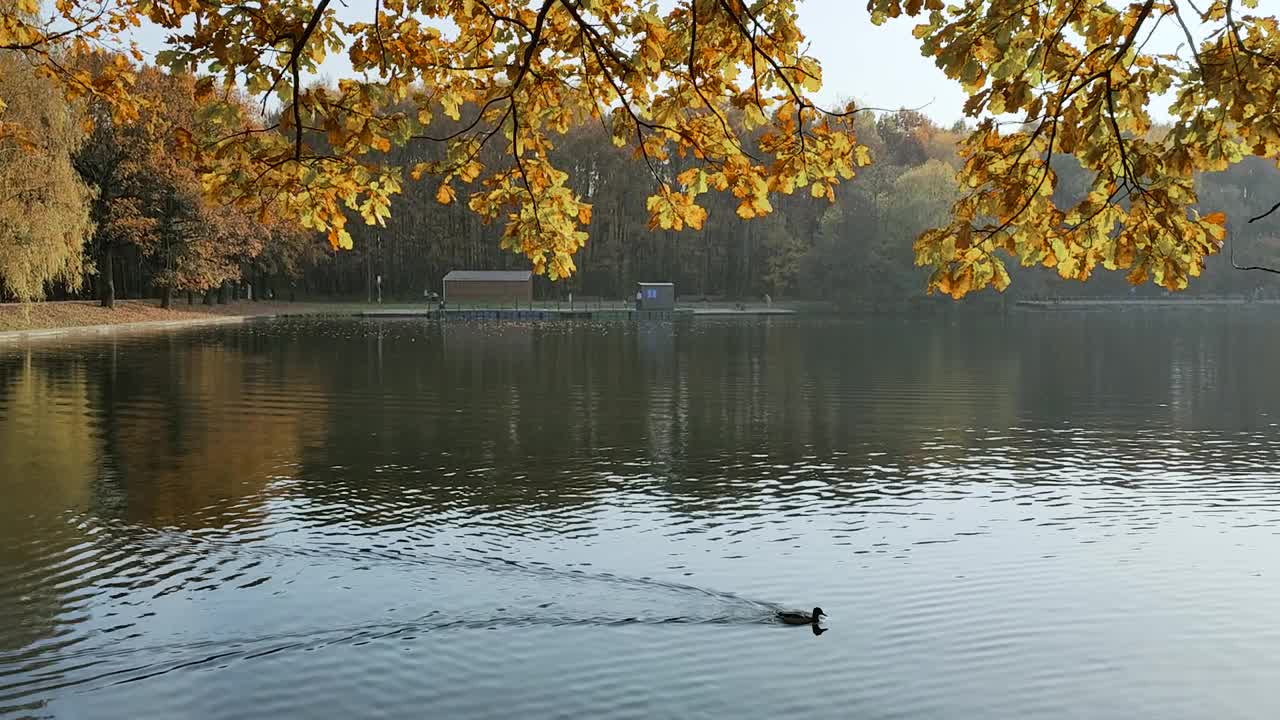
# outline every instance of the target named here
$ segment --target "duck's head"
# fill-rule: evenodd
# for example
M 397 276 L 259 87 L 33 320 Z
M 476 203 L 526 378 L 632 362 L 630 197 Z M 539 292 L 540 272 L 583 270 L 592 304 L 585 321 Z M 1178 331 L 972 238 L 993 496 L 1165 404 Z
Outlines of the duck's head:
M 826 615 L 820 607 L 815 607 L 812 612 L 812 619 L 814 623 L 818 622 L 820 618 Z

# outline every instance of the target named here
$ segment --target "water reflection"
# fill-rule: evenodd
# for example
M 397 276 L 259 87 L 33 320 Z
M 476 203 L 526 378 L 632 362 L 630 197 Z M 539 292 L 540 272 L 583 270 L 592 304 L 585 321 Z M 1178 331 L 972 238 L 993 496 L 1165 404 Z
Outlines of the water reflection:
M 0 366 L 0 497 L 0 600 L 0 659 L 60 633 L 60 624 L 75 615 L 75 610 L 51 580 L 57 579 L 45 564 L 72 556 L 76 540 L 61 531 L 60 512 L 69 507 L 87 507 L 90 503 L 101 444 L 90 424 L 92 406 L 84 363 L 72 359 L 62 362 L 34 364 L 30 353 L 22 353 Z
M 272 490 L 300 461 L 309 411 L 324 411 L 323 405 L 261 408 L 248 386 L 268 378 L 281 389 L 309 387 L 294 367 L 286 379 L 281 365 L 273 378 L 262 358 L 234 339 L 192 343 L 170 337 L 142 342 L 115 339 L 58 350 L 41 347 L 7 350 L 0 365 L 0 576 L 6 578 L 0 590 L 0 672 L 44 667 L 48 656 L 70 652 L 97 633 L 130 634 L 149 613 L 125 595 L 173 576 L 172 555 L 130 545 L 139 534 L 129 526 L 234 532 L 264 524 Z M 39 700 L 0 692 L 0 708 L 19 698 L 30 711 Z M 104 610 L 111 600 L 138 605 L 138 611 Z M 85 517 L 125 523 L 111 533 Z
M 406 709 L 427 703 L 458 718 L 485 715 L 484 699 L 455 696 L 450 688 L 497 666 L 520 711 L 620 716 L 617 687 L 657 708 L 732 710 L 745 697 L 764 715 L 844 716 L 851 708 L 918 716 L 1055 717 L 1079 711 L 1081 683 L 1098 683 L 1099 657 L 1117 678 L 1162 657 L 1164 675 L 1091 686 L 1088 715 L 1123 718 L 1123 693 L 1137 692 L 1150 708 L 1196 708 L 1189 716 L 1215 717 L 1227 707 L 1217 693 L 1188 702 L 1185 678 L 1207 678 L 1241 693 L 1276 667 L 1265 649 L 1277 634 L 1265 620 L 1280 594 L 1265 569 L 1275 545 L 1278 388 L 1266 360 L 1279 350 L 1274 318 L 1208 314 L 1017 315 L 1002 319 L 854 322 L 821 320 L 630 325 L 290 321 L 167 336 L 0 349 L 0 714 L 171 716 L 186 707 L 203 717 L 223 712 L 191 699 L 236 696 L 224 712 L 235 718 L 309 706 L 313 717 L 360 715 L 360 702 Z M 841 634 L 799 647 L 770 631 L 771 608 L 817 598 L 843 605 Z M 547 707 L 541 671 L 578 669 L 574 701 Z M 821 696 L 808 672 L 817 663 L 830 670 Z M 924 682 L 913 673 L 923 662 L 944 668 Z M 380 682 L 417 671 L 408 686 Z M 1230 645 L 1239 661 L 1213 654 Z

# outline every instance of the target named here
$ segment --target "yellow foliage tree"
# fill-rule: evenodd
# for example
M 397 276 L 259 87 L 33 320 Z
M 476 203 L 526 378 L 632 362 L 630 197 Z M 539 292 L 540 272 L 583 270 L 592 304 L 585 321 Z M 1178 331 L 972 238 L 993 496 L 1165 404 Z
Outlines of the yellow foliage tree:
M 1221 212 L 1200 216 L 1193 208 L 1197 200 L 1193 178 L 1200 172 L 1222 170 L 1250 154 L 1271 159 L 1280 158 L 1280 37 L 1275 16 L 1251 14 L 1257 0 L 1210 0 L 1199 8 L 1190 0 L 1146 0 L 1125 4 L 1080 0 L 1028 3 L 1012 0 L 972 0 L 948 6 L 940 0 L 870 0 L 868 7 L 877 23 L 904 14 L 922 19 L 914 31 L 938 66 L 969 92 L 966 113 L 980 122 L 962 146 L 961 183 L 966 192 L 955 204 L 949 224 L 923 233 L 915 243 L 916 263 L 933 268 L 928 287 L 957 297 L 990 285 L 1002 290 L 1010 282 L 1000 254 L 1056 270 L 1061 277 L 1086 280 L 1097 267 L 1126 271 L 1132 284 L 1150 280 L 1170 290 L 1183 289 L 1224 242 L 1227 219 Z M 1093 178 L 1087 195 L 1070 207 L 1057 207 L 1051 199 L 1057 180 L 1052 159 L 1072 155 Z M 1186 41 L 1174 52 L 1147 50 L 1147 42 L 1163 23 Z M 1152 133 L 1152 102 L 1171 97 L 1172 127 L 1165 133 Z
M 15 98 L 11 105 L 0 104 L 0 299 L 6 294 L 26 303 L 44 298 L 45 284 L 58 281 L 74 289 L 80 285 L 84 265 L 83 246 L 92 229 L 90 218 L 90 191 L 81 181 L 72 164 L 72 155 L 84 140 L 79 111 L 68 104 L 56 84 L 38 76 L 32 67 L 20 61 L 0 63 L 0 97 Z

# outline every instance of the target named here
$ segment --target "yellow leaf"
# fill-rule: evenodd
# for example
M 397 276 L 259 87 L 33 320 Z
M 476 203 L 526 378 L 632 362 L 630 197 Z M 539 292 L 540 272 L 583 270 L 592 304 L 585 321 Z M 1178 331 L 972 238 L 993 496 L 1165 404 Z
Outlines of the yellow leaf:
M 447 183 L 442 183 L 437 190 L 435 197 L 438 203 L 445 205 L 452 203 L 455 198 L 455 190 Z
M 953 278 L 950 289 L 950 292 L 953 299 L 959 299 L 964 296 L 971 290 L 973 278 L 973 266 L 965 266 L 963 270 L 959 273 L 958 277 Z
M 992 282 L 997 291 L 1004 292 L 1011 282 L 1010 277 L 1003 263 L 1000 260 L 992 258 L 992 263 L 994 274 Z
M 701 230 L 708 215 L 707 211 L 704 209 L 699 207 L 696 214 L 690 219 L 690 225 L 695 229 Z
M 460 120 L 460 109 L 461 99 L 455 94 L 451 93 L 447 93 L 441 96 L 441 103 L 445 113 L 449 117 L 454 120 Z
M 328 236 L 330 244 L 335 250 L 340 249 L 349 250 L 353 248 L 353 241 L 351 235 L 343 228 L 334 227 L 329 230 Z

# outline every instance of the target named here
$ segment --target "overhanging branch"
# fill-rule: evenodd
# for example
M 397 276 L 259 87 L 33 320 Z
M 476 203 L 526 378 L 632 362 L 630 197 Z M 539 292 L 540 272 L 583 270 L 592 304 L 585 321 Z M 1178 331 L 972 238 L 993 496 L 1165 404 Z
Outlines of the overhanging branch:
M 1233 268 L 1244 271 L 1260 271 L 1280 275 L 1280 269 L 1261 265 L 1243 266 L 1237 263 L 1236 258 L 1234 236 L 1231 243 L 1231 249 L 1230 258 Z

